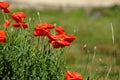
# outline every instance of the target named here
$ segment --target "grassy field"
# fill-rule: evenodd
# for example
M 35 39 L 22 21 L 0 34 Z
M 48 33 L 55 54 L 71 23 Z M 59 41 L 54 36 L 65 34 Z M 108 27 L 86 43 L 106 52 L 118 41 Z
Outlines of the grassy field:
M 115 7 L 105 8 L 94 8 L 90 10 L 85 9 L 83 8 L 68 10 L 67 11 L 59 9 L 57 10 L 49 9 L 43 10 L 25 9 L 21 10 L 24 11 L 27 15 L 27 20 L 31 19 L 32 21 L 33 19 L 33 23 L 44 22 L 48 22 L 53 24 L 60 25 L 64 27 L 66 32 L 70 33 L 68 34 L 73 34 L 76 36 L 76 40 L 72 43 L 70 47 L 66 48 L 65 52 L 66 53 L 62 55 L 64 58 L 66 62 L 67 67 L 72 70 L 81 73 L 84 79 L 85 80 L 89 77 L 88 76 L 92 79 L 90 80 L 119 80 L 120 78 L 120 53 L 120 34 L 119 36 L 120 30 L 120 7 L 118 6 L 113 6 Z M 115 40 L 113 44 L 111 27 L 112 26 L 114 30 L 114 38 Z M 33 28 L 36 26 L 31 23 L 29 27 Z M 40 22 L 37 14 L 40 13 L 40 20 L 41 20 Z M 3 18 L 1 16 L 0 21 L 1 23 Z M 16 9 L 12 11 L 19 11 L 19 9 Z

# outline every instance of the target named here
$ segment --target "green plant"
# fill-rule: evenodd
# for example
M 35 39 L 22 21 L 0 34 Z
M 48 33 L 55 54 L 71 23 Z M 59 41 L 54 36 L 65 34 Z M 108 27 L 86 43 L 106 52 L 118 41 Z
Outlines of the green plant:
M 64 51 L 63 47 L 68 46 L 70 46 L 70 43 L 75 39 L 74 35 L 67 35 L 63 28 L 61 26 L 56 28 L 55 28 L 56 26 L 52 24 L 48 24 L 47 22 L 38 24 L 36 28 L 28 28 L 32 26 L 29 24 L 33 21 L 31 20 L 26 20 L 26 14 L 23 12 L 15 12 L 9 15 L 9 13 L 7 14 L 4 13 L 6 9 L 6 8 L 0 8 L 2 9 L 4 10 L 3 14 L 5 22 L 1 28 L 0 33 L 0 78 L 4 80 L 9 80 L 14 79 L 19 80 L 17 79 L 24 80 L 63 80 L 64 78 L 64 73 L 66 70 L 65 64 L 63 58 L 61 57 Z M 0 5 L 0 7 L 3 5 L 6 6 L 7 3 L 1 2 Z M 52 29 L 54 31 L 49 31 Z M 56 32 L 56 34 L 52 34 Z M 7 7 L 8 9 L 8 4 Z M 12 17 L 12 21 L 11 19 Z

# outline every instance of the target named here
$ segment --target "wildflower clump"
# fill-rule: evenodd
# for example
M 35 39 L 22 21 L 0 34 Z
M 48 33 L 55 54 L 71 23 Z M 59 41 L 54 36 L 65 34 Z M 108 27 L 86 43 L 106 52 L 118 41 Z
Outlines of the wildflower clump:
M 52 44 L 54 48 L 61 48 L 66 46 L 70 46 L 70 42 L 71 44 L 75 39 L 74 35 L 67 35 L 62 27 L 60 26 L 54 29 L 54 28 L 54 25 L 50 24 L 49 24 L 46 22 L 42 24 L 37 24 L 37 27 L 35 29 L 33 34 L 35 35 L 33 36 L 46 36 L 50 39 L 49 40 L 48 42 Z M 55 30 L 57 34 L 54 34 L 50 32 L 50 29 L 53 29 Z
M 63 48 L 66 46 L 70 46 L 70 45 L 75 39 L 74 35 L 72 34 L 68 35 L 65 31 L 62 26 L 60 26 L 56 27 L 54 24 L 50 24 L 47 22 L 37 24 L 33 24 L 37 26 L 34 29 L 29 27 L 27 20 L 25 12 L 20 11 L 18 12 L 10 13 L 10 11 L 8 10 L 9 4 L 6 2 L 0 2 L 0 8 L 5 12 L 3 15 L 9 12 L 9 14 L 6 15 L 10 17 L 4 18 L 5 22 L 3 24 L 2 22 L 3 26 L 4 27 L 0 28 L 0 79 L 5 80 L 13 80 L 11 79 L 20 80 L 64 80 L 64 74 L 66 70 L 65 66 L 64 61 L 61 56 L 63 53 Z M 67 80 L 73 80 L 69 78 L 70 72 L 68 72 L 66 79 Z M 76 74 L 78 77 L 78 74 L 73 73 L 75 74 L 75 79 L 78 80 L 83 80 L 80 78 L 76 79 Z M 55 33 L 52 32 L 54 31 Z

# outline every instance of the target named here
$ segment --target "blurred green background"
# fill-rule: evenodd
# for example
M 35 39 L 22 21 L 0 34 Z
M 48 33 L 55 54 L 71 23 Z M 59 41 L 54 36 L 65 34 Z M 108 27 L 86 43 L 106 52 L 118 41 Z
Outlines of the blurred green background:
M 119 80 L 120 78 L 120 33 L 120 6 L 111 6 L 113 7 L 105 8 L 93 8 L 89 9 L 85 8 L 79 8 L 67 10 L 59 9 L 46 9 L 42 10 L 28 9 L 16 9 L 12 10 L 12 12 L 17 11 L 22 11 L 26 13 L 27 15 L 27 20 L 29 20 L 31 19 L 32 21 L 29 26 L 29 27 L 33 27 L 37 26 L 35 24 L 37 23 L 42 22 L 46 22 L 54 24 L 57 26 L 62 25 L 65 30 L 68 34 L 73 34 L 76 36 L 76 40 L 72 43 L 70 47 L 65 48 L 65 52 L 62 56 L 66 62 L 67 68 L 73 71 L 79 72 L 83 76 L 84 80 L 89 76 L 90 77 L 94 80 L 94 79 L 99 80 L 104 80 L 107 75 L 108 75 L 109 79 L 107 80 Z M 111 24 L 112 24 L 114 30 L 114 34 L 115 42 L 113 45 L 112 41 L 113 43 L 112 39 Z M 1 24 L 3 22 L 2 19 L 3 19 L 1 16 L 0 20 Z M 39 13 L 40 15 L 40 21 L 37 14 Z M 33 23 L 36 23 L 34 24 L 31 24 Z

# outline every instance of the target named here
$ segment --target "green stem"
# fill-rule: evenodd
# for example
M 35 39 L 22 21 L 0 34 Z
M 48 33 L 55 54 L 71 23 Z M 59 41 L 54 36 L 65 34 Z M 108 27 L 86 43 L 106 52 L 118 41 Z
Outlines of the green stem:
M 105 80 L 108 80 L 108 77 L 112 68 L 112 67 L 111 65 L 109 69 L 106 77 Z
M 94 61 L 96 54 L 96 45 L 94 48 L 94 53 L 92 58 L 92 62 L 90 68 L 90 72 L 89 73 L 91 74 L 89 74 L 91 78 L 92 69 Z
M 5 22 L 6 18 L 4 12 L 2 10 L 2 14 Z

